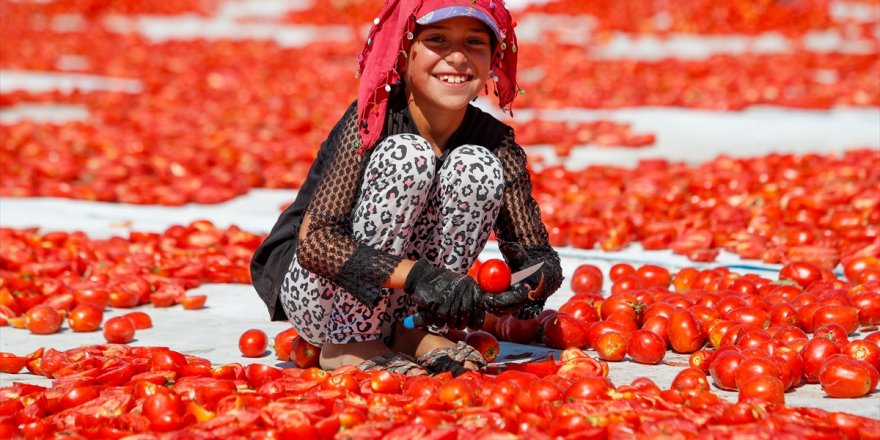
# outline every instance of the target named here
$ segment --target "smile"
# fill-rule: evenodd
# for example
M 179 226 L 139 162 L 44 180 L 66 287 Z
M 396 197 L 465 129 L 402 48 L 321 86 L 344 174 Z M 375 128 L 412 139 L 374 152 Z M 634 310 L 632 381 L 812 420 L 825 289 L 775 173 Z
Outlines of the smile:
M 472 75 L 450 74 L 439 74 L 434 76 L 439 80 L 449 84 L 460 84 L 472 80 Z

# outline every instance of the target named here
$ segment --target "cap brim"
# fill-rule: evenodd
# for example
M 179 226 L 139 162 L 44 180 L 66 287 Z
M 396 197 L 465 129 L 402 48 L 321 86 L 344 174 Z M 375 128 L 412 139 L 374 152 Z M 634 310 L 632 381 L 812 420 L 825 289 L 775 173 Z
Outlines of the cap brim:
M 504 39 L 497 24 L 491 15 L 478 8 L 470 6 L 448 6 L 430 12 L 417 19 L 416 23 L 420 25 L 428 25 L 452 18 L 459 17 L 471 17 L 479 20 L 488 26 L 495 35 L 498 41 L 502 41 Z

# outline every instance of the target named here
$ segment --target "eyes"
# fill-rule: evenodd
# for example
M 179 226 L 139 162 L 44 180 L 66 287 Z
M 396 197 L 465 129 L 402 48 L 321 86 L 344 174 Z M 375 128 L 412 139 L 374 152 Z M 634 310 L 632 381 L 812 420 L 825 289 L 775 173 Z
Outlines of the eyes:
M 458 37 L 435 32 L 427 32 L 420 36 L 420 40 L 426 45 L 434 47 L 440 47 L 451 42 L 454 42 Z M 490 40 L 488 36 L 481 33 L 477 34 L 471 35 L 462 38 L 464 44 L 470 47 L 481 49 L 488 49 L 490 44 Z

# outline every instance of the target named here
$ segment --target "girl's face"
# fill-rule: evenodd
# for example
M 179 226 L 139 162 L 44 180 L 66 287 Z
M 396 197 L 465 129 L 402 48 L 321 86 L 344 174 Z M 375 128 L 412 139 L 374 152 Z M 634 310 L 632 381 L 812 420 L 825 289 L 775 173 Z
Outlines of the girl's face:
M 417 105 L 423 109 L 446 110 L 462 110 L 483 90 L 489 74 L 491 58 L 491 40 L 488 28 L 479 20 L 467 17 L 457 17 L 429 25 L 418 27 L 407 58 L 406 81 L 409 92 Z

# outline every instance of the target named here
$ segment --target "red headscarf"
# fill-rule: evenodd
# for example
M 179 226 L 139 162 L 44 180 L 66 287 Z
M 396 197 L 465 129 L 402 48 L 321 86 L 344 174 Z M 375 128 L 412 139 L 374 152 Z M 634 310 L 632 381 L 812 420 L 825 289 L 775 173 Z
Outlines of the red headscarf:
M 478 14 L 491 17 L 500 33 L 492 58 L 491 67 L 492 77 L 501 108 L 508 111 L 518 91 L 516 80 L 517 46 L 513 20 L 502 0 L 387 0 L 375 21 L 362 52 L 358 57 L 359 65 L 358 120 L 363 143 L 357 152 L 361 155 L 375 145 L 382 133 L 389 94 L 392 85 L 400 80 L 399 67 L 403 63 L 410 46 L 417 20 L 430 12 L 453 6 L 476 9 Z

